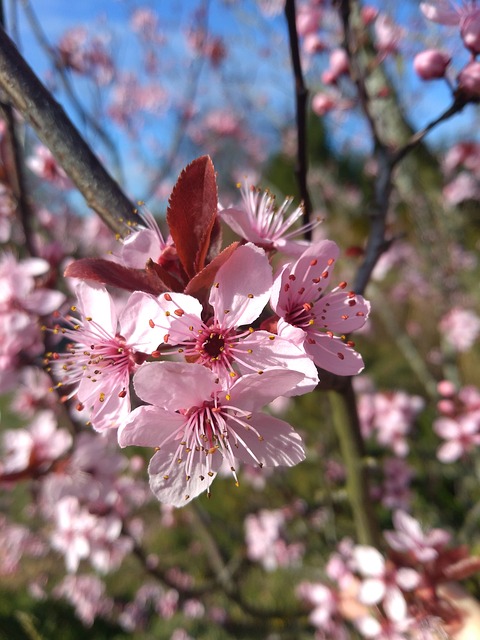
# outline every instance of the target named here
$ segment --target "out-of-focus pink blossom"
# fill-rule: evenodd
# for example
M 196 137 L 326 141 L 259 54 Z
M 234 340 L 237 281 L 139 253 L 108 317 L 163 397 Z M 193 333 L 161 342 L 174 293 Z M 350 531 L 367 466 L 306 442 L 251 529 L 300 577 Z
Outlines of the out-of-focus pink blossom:
M 326 84 L 335 84 L 342 75 L 347 75 L 349 72 L 349 62 L 346 50 L 342 48 L 338 48 L 331 51 L 328 69 L 323 72 L 322 77 L 322 82 Z
M 472 347 L 480 334 L 480 317 L 472 311 L 465 309 L 455 307 L 446 314 L 440 321 L 439 328 L 442 333 L 450 345 L 458 352 L 466 352 Z
M 460 34 L 466 48 L 470 50 L 474 55 L 480 53 L 480 9 L 475 0 L 470 0 L 454 3 L 456 2 L 445 0 L 432 0 L 421 2 L 420 8 L 427 19 L 441 24 L 450 25 L 458 25 L 460 30 Z
M 62 598 L 66 600 L 74 607 L 77 617 L 82 621 L 85 626 L 90 627 L 94 622 L 97 617 L 106 617 L 108 618 L 113 609 L 114 603 L 105 593 L 105 584 L 100 578 L 94 575 L 68 575 L 54 588 L 53 595 L 58 598 Z
M 444 52 L 437 49 L 428 49 L 416 55 L 413 62 L 413 65 L 416 72 L 423 80 L 429 80 L 441 78 L 445 75 L 446 70 L 451 60 L 451 56 Z
M 401 510 L 397 510 L 393 516 L 394 531 L 388 531 L 384 532 L 384 537 L 391 548 L 396 551 L 406 553 L 411 553 L 418 562 L 423 563 L 429 562 L 435 560 L 439 554 L 450 541 L 450 534 L 444 530 L 438 529 L 432 529 L 425 533 L 421 529 L 420 523 L 407 513 Z
M 401 27 L 394 23 L 390 17 L 383 13 L 379 13 L 374 24 L 375 44 L 380 54 L 384 56 L 397 53 L 400 42 L 404 36 L 404 31 Z
M 320 7 L 316 6 L 312 3 L 307 3 L 299 5 L 296 18 L 296 25 L 298 34 L 301 38 L 317 31 L 320 25 L 320 21 L 322 16 L 322 11 Z
M 343 618 L 339 606 L 339 600 L 338 596 L 333 589 L 321 583 L 302 582 L 298 586 L 296 592 L 298 597 L 305 601 L 312 609 L 309 615 L 309 620 L 314 627 L 319 630 L 321 637 L 335 638 L 335 640 L 347 640 L 349 636 L 348 632 L 343 623 Z
M 8 430 L 3 433 L 3 447 L 6 453 L 2 466 L 2 473 L 6 475 L 16 473 L 30 469 L 36 473 L 46 469 L 50 464 L 62 456 L 72 444 L 72 437 L 66 430 L 57 428 L 57 423 L 52 411 L 43 411 L 38 413 L 32 421 L 28 429 L 20 429 Z
M 330 112 L 331 110 L 335 109 L 338 103 L 334 96 L 324 92 L 319 92 L 314 95 L 311 103 L 313 112 L 319 116 L 323 116 Z
M 462 202 L 468 200 L 480 200 L 480 186 L 479 179 L 470 173 L 465 171 L 462 171 L 443 188 L 443 195 L 447 203 L 451 206 L 456 206 Z
M 247 547 L 247 554 L 250 559 L 261 564 L 267 571 L 271 571 L 279 567 L 295 565 L 299 563 L 303 554 L 303 545 L 299 543 L 288 544 L 282 535 L 286 520 L 285 513 L 281 510 L 263 510 L 256 514 L 249 514 L 245 520 L 245 536 Z
M 365 578 L 360 586 L 359 595 L 360 602 L 367 605 L 373 605 L 381 603 L 388 619 L 400 621 L 407 617 L 407 604 L 402 591 L 410 591 L 420 584 L 420 575 L 413 569 L 402 567 L 398 569 L 387 562 L 377 549 L 372 547 L 359 545 L 354 549 L 354 555 L 357 571 Z
M 29 157 L 26 162 L 27 166 L 38 176 L 43 180 L 51 183 L 57 188 L 64 190 L 72 189 L 73 185 L 63 169 L 57 162 L 49 149 L 42 145 L 37 145 L 34 151 L 34 155 Z
M 454 462 L 470 452 L 480 445 L 480 410 L 479 412 L 467 414 L 453 418 L 442 417 L 437 419 L 434 423 L 434 429 L 435 433 L 446 441 L 439 449 L 437 453 L 437 457 L 441 462 L 448 463 Z

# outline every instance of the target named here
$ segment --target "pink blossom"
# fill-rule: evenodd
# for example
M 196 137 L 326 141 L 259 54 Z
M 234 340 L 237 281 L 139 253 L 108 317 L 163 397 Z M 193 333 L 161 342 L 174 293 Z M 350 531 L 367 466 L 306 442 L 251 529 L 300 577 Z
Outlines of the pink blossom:
M 403 553 L 411 553 L 418 562 L 423 563 L 429 562 L 436 559 L 441 551 L 450 540 L 450 535 L 446 531 L 439 529 L 431 529 L 428 533 L 424 533 L 421 528 L 420 523 L 411 516 L 402 510 L 397 510 L 393 516 L 394 531 L 386 531 L 384 534 L 386 541 L 393 550 Z
M 407 604 L 402 591 L 409 591 L 415 588 L 420 583 L 420 575 L 412 569 L 403 567 L 398 569 L 388 564 L 378 550 L 372 547 L 359 545 L 355 548 L 354 553 L 357 569 L 365 578 L 360 586 L 359 597 L 360 602 L 367 605 L 372 605 L 381 603 L 388 618 L 392 620 L 405 620 L 407 613 Z
M 279 395 L 283 395 L 299 382 L 302 376 L 298 372 L 275 368 L 265 370 L 262 375 L 248 374 L 238 379 L 227 392 L 221 389 L 216 374 L 197 364 L 187 364 L 172 362 L 146 363 L 134 376 L 134 385 L 137 395 L 152 406 L 143 406 L 134 410 L 119 430 L 118 437 L 120 446 L 136 445 L 158 448 L 149 465 L 150 485 L 159 501 L 176 506 L 182 506 L 204 491 L 210 492 L 210 487 L 225 458 L 237 482 L 236 461 L 262 466 L 295 465 L 305 458 L 300 438 L 286 422 L 257 411 Z
M 22 560 L 28 556 L 35 557 L 40 557 L 45 555 L 47 550 L 46 546 L 42 540 L 26 527 L 8 521 L 5 516 L 0 514 L 0 576 L 5 576 L 14 575 L 17 571 Z
M 258 513 L 248 515 L 244 522 L 248 557 L 253 561 L 259 562 L 268 572 L 280 567 L 294 565 L 300 560 L 303 552 L 303 546 L 299 543 L 288 544 L 281 535 L 286 522 L 285 513 L 281 510 L 262 510 Z
M 66 567 L 68 571 L 73 573 L 77 570 L 81 560 L 88 558 L 90 551 L 90 538 L 93 530 L 96 524 L 96 518 L 85 508 L 80 506 L 78 499 L 73 496 L 67 496 L 59 501 L 55 506 L 55 519 L 56 529 L 52 532 L 51 539 L 52 547 L 64 554 Z
M 451 61 L 451 56 L 437 49 L 428 49 L 416 55 L 413 62 L 414 69 L 421 79 L 425 80 L 429 80 L 441 78 L 445 75 L 446 70 Z
M 98 616 L 104 617 L 108 617 L 113 608 L 113 601 L 105 595 L 105 584 L 101 579 L 94 575 L 68 575 L 55 588 L 53 593 L 55 597 L 65 599 L 74 607 L 76 615 L 87 627 L 91 626 Z
M 439 418 L 434 422 L 434 429 L 435 433 L 446 441 L 438 450 L 437 456 L 440 461 L 446 463 L 450 463 L 455 461 L 469 453 L 480 444 L 480 410 L 475 413 L 464 414 L 453 419 L 445 417 Z
M 121 263 L 128 267 L 142 269 L 144 269 L 149 259 L 164 266 L 169 262 L 173 252 L 173 241 L 170 236 L 165 240 L 161 230 L 152 214 L 145 207 L 141 206 L 139 210 L 141 226 L 136 228 L 123 240 L 120 254 L 118 257 Z
M 324 116 L 332 110 L 336 108 L 338 101 L 335 96 L 324 92 L 319 92 L 313 96 L 311 105 L 314 113 L 319 116 Z
M 38 413 L 32 421 L 28 429 L 20 429 L 8 430 L 3 433 L 3 444 L 6 454 L 3 464 L 2 472 L 6 474 L 17 473 L 30 468 L 38 471 L 43 470 L 60 457 L 68 450 L 72 443 L 71 435 L 66 430 L 57 428 L 57 420 L 51 411 L 43 411 Z
M 479 180 L 472 174 L 466 171 L 462 171 L 443 188 L 443 195 L 448 205 L 455 206 L 466 200 L 480 200 L 480 187 Z
M 349 62 L 347 52 L 342 48 L 337 48 L 330 53 L 329 66 L 322 74 L 322 82 L 325 84 L 335 84 L 342 75 L 348 75 L 349 71 Z
M 306 241 L 292 239 L 316 227 L 322 221 L 318 219 L 297 228 L 291 229 L 304 213 L 303 205 L 298 207 L 287 216 L 288 209 L 293 201 L 293 197 L 287 197 L 279 208 L 277 207 L 275 196 L 267 190 L 262 193 L 260 189 L 244 184 L 242 188 L 242 194 L 243 206 L 224 209 L 220 212 L 222 220 L 243 239 L 254 243 L 268 251 L 274 249 L 293 256 L 299 256 L 308 245 Z
M 465 309 L 455 307 L 448 312 L 440 321 L 439 328 L 444 335 L 449 344 L 458 352 L 466 352 L 472 347 L 480 334 L 480 318 L 475 312 Z
M 333 589 L 321 583 L 302 582 L 298 586 L 296 592 L 298 597 L 304 600 L 305 602 L 313 608 L 309 615 L 309 619 L 312 625 L 321 632 L 321 637 L 335 638 L 335 640 L 347 640 L 349 636 L 343 622 L 343 617 L 339 608 L 339 598 Z
M 432 0 L 420 3 L 420 9 L 429 20 L 446 25 L 458 25 L 460 28 L 460 34 L 465 46 L 475 55 L 480 53 L 480 9 L 475 0 L 462 0 L 461 4 L 446 0 Z
M 42 145 L 38 145 L 34 151 L 35 155 L 29 157 L 26 162 L 27 166 L 38 176 L 42 179 L 53 184 L 57 188 L 64 190 L 72 189 L 73 185 L 63 169 L 57 162 L 49 149 Z
M 322 11 L 320 7 L 316 6 L 312 3 L 307 3 L 299 5 L 296 18 L 296 24 L 298 36 L 303 37 L 318 30 L 322 14 Z
M 211 288 L 209 300 L 214 316 L 203 321 L 205 313 L 199 301 L 191 296 L 173 293 L 162 294 L 159 298 L 159 303 L 165 318 L 157 322 L 164 332 L 164 343 L 178 346 L 178 353 L 211 369 L 227 386 L 240 374 L 262 371 L 269 366 L 283 366 L 303 372 L 305 378 L 297 388 L 292 388 L 291 393 L 296 395 L 313 389 L 318 382 L 316 370 L 311 360 L 300 347 L 267 331 L 254 331 L 249 327 L 261 314 L 269 298 L 272 281 L 271 267 L 263 250 L 249 243 L 239 247 L 217 272 L 215 285 Z M 248 329 L 240 330 L 241 325 L 247 325 Z
M 64 335 L 74 341 L 67 354 L 60 354 L 53 360 L 53 368 L 60 379 L 59 386 L 72 385 L 80 403 L 88 408 L 93 427 L 100 431 L 117 426 L 130 410 L 129 382 L 131 373 L 156 349 L 162 337 L 153 325 L 158 313 L 158 306 L 154 298 L 142 292 L 133 292 L 118 316 L 109 292 L 102 286 L 79 282 L 75 288 L 78 300 L 78 310 L 83 318 L 69 328 L 60 330 Z
M 378 50 L 382 55 L 395 54 L 397 53 L 399 44 L 404 35 L 404 30 L 393 22 L 391 18 L 385 14 L 379 13 L 374 23 L 375 43 Z
M 278 316 L 278 334 L 304 347 L 317 366 L 338 375 L 355 375 L 363 369 L 363 361 L 350 342 L 346 342 L 334 333 L 346 334 L 363 326 L 369 313 L 370 305 L 363 297 L 344 290 L 346 283 L 341 284 L 329 293 L 323 295 L 330 279 L 332 268 L 339 253 L 337 245 L 333 242 L 326 240 L 315 243 L 304 252 L 296 262 L 285 265 L 277 276 L 272 289 L 271 304 L 273 309 Z

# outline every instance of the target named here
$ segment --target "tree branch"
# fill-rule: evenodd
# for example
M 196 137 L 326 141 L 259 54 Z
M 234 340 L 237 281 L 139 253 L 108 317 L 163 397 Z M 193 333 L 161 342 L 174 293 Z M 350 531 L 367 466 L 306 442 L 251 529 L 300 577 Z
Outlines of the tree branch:
M 118 185 L 108 173 L 86 143 L 63 109 L 53 98 L 18 51 L 14 43 L 2 28 L 0 32 L 0 88 L 4 90 L 14 107 L 19 111 L 41 140 L 48 148 L 84 197 L 88 206 L 94 210 L 112 230 L 122 236 L 127 235 L 129 226 L 137 225 L 135 208 Z

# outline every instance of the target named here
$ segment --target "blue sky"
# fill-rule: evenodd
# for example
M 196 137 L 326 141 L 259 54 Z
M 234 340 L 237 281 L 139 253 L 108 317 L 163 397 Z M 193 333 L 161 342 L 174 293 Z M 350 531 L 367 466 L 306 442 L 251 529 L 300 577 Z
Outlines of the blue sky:
M 211 32 L 221 34 L 229 48 L 231 68 L 230 89 L 234 94 L 234 76 L 251 79 L 252 95 L 257 92 L 256 102 L 244 102 L 254 107 L 251 117 L 265 124 L 264 136 L 274 145 L 275 129 L 267 130 L 266 113 L 274 119 L 274 124 L 279 126 L 293 117 L 294 109 L 293 81 L 288 66 L 285 22 L 282 15 L 272 20 L 264 19 L 258 14 L 254 0 L 237 1 L 234 11 L 219 0 L 211 0 L 209 4 L 208 24 Z M 138 66 L 139 52 L 135 42 L 124 26 L 134 5 L 130 0 L 86 0 L 82 1 L 52 0 L 30 0 L 50 41 L 54 44 L 67 28 L 79 25 L 89 26 L 95 31 L 104 24 L 113 32 L 113 48 L 120 64 L 125 67 L 133 69 Z M 182 28 L 189 21 L 193 8 L 199 3 L 177 0 L 161 0 L 142 3 L 159 11 L 161 25 L 168 37 L 171 58 L 164 81 L 180 95 L 186 90 L 183 66 L 175 67 L 175 58 L 181 59 L 185 44 Z M 425 85 L 418 80 L 407 65 L 401 72 L 408 94 L 415 97 L 414 108 L 410 113 L 415 125 L 420 128 L 450 104 L 449 89 L 441 82 L 430 83 L 426 92 Z M 19 2 L 18 27 L 20 46 L 26 58 L 43 80 L 48 66 L 43 53 L 36 43 Z M 458 135 L 473 130 L 477 111 L 469 106 L 461 116 L 440 128 L 428 138 L 433 142 L 442 140 L 452 130 Z M 385 7 L 392 7 L 404 22 L 414 17 L 413 26 L 425 27 L 425 21 L 419 12 L 415 2 L 396 3 L 378 0 L 370 3 Z M 168 149 L 171 133 L 174 129 L 174 115 L 170 113 L 153 125 L 161 147 Z M 204 103 L 213 104 L 221 98 L 219 91 L 228 91 L 229 85 L 221 89 L 214 82 L 215 75 L 209 75 L 201 87 L 200 96 Z M 339 146 L 350 145 L 355 132 L 341 122 L 332 128 L 335 141 Z M 131 162 L 127 188 L 141 197 L 143 176 L 137 172 Z M 125 158 L 132 153 L 132 141 L 112 129 L 112 133 L 118 139 L 120 151 Z M 428 25 L 433 41 L 441 39 L 447 32 L 435 25 Z M 255 58 L 250 53 L 263 48 L 269 49 L 269 56 Z M 310 78 L 311 87 L 314 88 L 315 78 Z M 392 62 L 393 73 L 399 71 Z M 10 25 L 15 23 L 7 13 Z

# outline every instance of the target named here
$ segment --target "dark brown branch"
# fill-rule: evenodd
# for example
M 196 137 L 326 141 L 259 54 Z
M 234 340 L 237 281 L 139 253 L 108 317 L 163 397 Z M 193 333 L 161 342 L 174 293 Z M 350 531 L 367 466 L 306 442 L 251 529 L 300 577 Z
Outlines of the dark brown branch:
M 123 236 L 128 233 L 128 227 L 137 223 L 133 205 L 93 153 L 59 104 L 53 98 L 18 51 L 14 43 L 2 29 L 0 33 L 0 87 L 7 95 L 12 105 L 19 111 L 41 140 L 51 151 L 59 163 L 84 197 L 89 207 L 95 211 L 113 231 Z
M 308 164 L 307 135 L 307 127 L 306 116 L 307 112 L 308 90 L 305 84 L 302 69 L 300 57 L 298 37 L 296 26 L 296 15 L 295 0 L 286 0 L 285 9 L 285 14 L 288 26 L 291 59 L 295 81 L 296 105 L 297 147 L 297 161 L 296 174 L 304 210 L 304 224 L 309 222 L 312 210 L 312 206 L 307 184 Z M 307 231 L 306 235 L 309 240 L 311 236 L 311 231 Z

